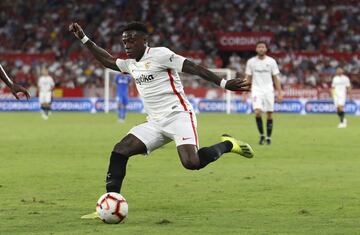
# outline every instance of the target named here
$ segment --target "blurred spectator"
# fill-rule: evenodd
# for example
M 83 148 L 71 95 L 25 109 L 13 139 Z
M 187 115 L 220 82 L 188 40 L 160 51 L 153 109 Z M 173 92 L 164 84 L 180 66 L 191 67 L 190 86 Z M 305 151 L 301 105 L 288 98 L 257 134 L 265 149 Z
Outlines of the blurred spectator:
M 186 51 L 201 51 L 208 55 L 202 63 L 209 68 L 226 66 L 237 71 L 239 75 L 243 74 L 246 59 L 236 54 L 231 55 L 227 65 L 220 58 L 221 52 L 217 51 L 215 33 L 219 31 L 271 31 L 275 36 L 270 52 L 285 53 L 285 57 L 278 58 L 279 66 L 283 74 L 282 79 L 283 84 L 290 86 L 322 87 L 330 81 L 336 67 L 341 65 L 350 76 L 354 85 L 359 87 L 360 61 L 358 57 L 347 60 L 336 60 L 328 57 L 318 58 L 296 57 L 293 53 L 302 51 L 353 52 L 360 52 L 360 11 L 359 2 L 355 0 L 334 1 L 330 0 L 265 0 L 261 1 L 247 0 L 212 1 L 208 0 L 131 0 L 76 0 L 65 1 L 57 0 L 30 0 L 26 1 L 14 0 L 0 1 L 0 53 L 55 53 L 57 59 L 46 62 L 57 86 L 72 87 L 83 87 L 89 84 L 100 84 L 104 69 L 89 56 L 79 52 L 79 58 L 70 58 L 71 53 L 79 51 L 81 45 L 67 30 L 69 23 L 73 21 L 80 23 L 91 38 L 100 46 L 116 54 L 123 50 L 121 40 L 121 27 L 131 20 L 145 21 L 151 35 L 149 39 L 151 46 L 165 46 L 177 52 Z M 30 86 L 34 84 L 42 62 L 34 61 L 30 64 L 22 61 L 7 62 L 7 68 L 19 84 Z M 197 87 L 205 85 L 200 79 L 190 83 L 191 87 Z

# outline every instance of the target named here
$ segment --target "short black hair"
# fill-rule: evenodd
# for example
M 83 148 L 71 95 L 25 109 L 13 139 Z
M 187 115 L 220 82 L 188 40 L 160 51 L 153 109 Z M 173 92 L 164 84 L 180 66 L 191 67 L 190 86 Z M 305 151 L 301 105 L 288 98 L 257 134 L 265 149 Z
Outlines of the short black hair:
M 264 44 L 268 50 L 268 48 L 269 48 L 267 43 L 264 41 L 260 41 L 256 42 L 256 47 L 260 44 Z
M 122 28 L 122 32 L 129 31 L 136 31 L 141 32 L 147 35 L 148 33 L 148 31 L 146 25 L 143 23 L 135 21 L 131 22 L 126 25 Z

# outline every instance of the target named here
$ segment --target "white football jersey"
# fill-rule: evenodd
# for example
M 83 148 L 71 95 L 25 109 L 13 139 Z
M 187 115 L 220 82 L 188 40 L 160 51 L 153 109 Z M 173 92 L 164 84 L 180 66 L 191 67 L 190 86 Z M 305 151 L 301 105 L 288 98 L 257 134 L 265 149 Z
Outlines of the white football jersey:
M 55 85 L 53 78 L 50 76 L 40 76 L 39 81 L 38 79 L 38 83 L 39 91 L 42 92 L 51 92 L 53 88 Z
M 175 111 L 185 111 L 192 110 L 192 106 L 186 97 L 183 88 L 178 72 L 182 70 L 183 64 L 186 58 L 176 54 L 167 48 L 163 47 L 147 47 L 143 56 L 139 61 L 132 59 L 117 59 L 116 63 L 121 72 L 125 72 L 131 74 L 135 81 L 137 89 L 143 101 L 145 110 L 150 120 L 159 120 Z
M 259 59 L 257 55 L 248 60 L 246 67 L 245 73 L 248 75 L 252 76 L 252 84 L 251 91 L 254 92 L 263 92 L 265 93 L 274 91 L 274 88 L 272 76 L 274 76 L 280 74 L 280 72 L 278 66 L 276 62 L 272 57 L 266 56 L 265 55 L 264 59 Z
M 346 88 L 351 86 L 349 77 L 348 77 L 345 75 L 339 75 L 341 76 L 335 75 L 332 81 L 332 87 L 333 87 L 335 91 L 335 95 L 341 97 L 346 97 Z

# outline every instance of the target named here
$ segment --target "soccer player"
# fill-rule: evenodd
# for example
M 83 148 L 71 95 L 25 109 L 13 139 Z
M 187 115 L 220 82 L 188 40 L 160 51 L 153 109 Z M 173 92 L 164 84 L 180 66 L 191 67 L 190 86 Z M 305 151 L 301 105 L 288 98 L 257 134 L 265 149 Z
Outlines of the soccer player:
M 271 143 L 271 137 L 273 126 L 273 116 L 275 95 L 274 90 L 274 83 L 277 93 L 277 98 L 280 103 L 282 100 L 282 91 L 279 76 L 280 73 L 276 61 L 271 57 L 266 55 L 267 51 L 267 43 L 260 41 L 256 45 L 256 56 L 248 60 L 245 71 L 245 80 L 251 81 L 251 96 L 253 108 L 255 112 L 256 122 L 257 126 L 260 136 L 259 144 L 262 145 L 266 142 L 269 146 Z M 265 138 L 263 125 L 262 118 L 262 112 L 266 112 L 267 116 L 267 127 L 266 140 Z
M 240 141 L 228 135 L 222 135 L 221 142 L 209 147 L 199 148 L 196 117 L 190 103 L 184 93 L 178 71 L 197 75 L 226 89 L 234 91 L 245 91 L 249 89 L 249 85 L 241 79 L 223 80 L 213 73 L 205 68 L 196 64 L 164 47 L 147 47 L 147 30 L 144 24 L 137 22 L 133 22 L 126 25 L 123 30 L 122 39 L 128 59 L 124 60 L 114 57 L 98 46 L 85 35 L 80 25 L 76 23 L 70 24 L 69 29 L 90 51 L 98 61 L 108 68 L 130 74 L 135 80 L 138 91 L 143 100 L 148 121 L 132 128 L 129 132 L 120 142 L 115 145 L 110 157 L 110 161 L 106 179 L 106 192 L 120 192 L 123 180 L 125 176 L 128 159 L 132 156 L 138 154 L 148 154 L 173 140 L 176 144 L 181 163 L 188 170 L 198 170 L 215 161 L 224 153 L 233 152 L 248 158 L 253 157 L 253 151 L 250 145 Z M 93 213 L 82 218 L 94 218 L 98 217 L 96 213 Z
M 121 74 L 116 75 L 115 79 L 116 87 L 117 85 L 116 90 L 117 95 L 116 97 L 118 108 L 118 121 L 119 123 L 123 123 L 125 119 L 126 113 L 126 106 L 128 103 L 128 87 L 131 80 L 131 76 L 127 74 L 119 73 Z
M 352 100 L 352 96 L 350 79 L 344 74 L 344 70 L 343 69 L 339 67 L 336 71 L 336 77 L 335 75 L 332 81 L 332 93 L 334 101 L 337 111 L 337 113 L 340 119 L 340 124 L 339 122 L 338 128 L 346 128 L 347 126 L 347 121 L 345 118 L 344 105 L 345 107 L 346 99 L 346 98 L 348 94 L 350 100 Z
M 9 88 L 11 92 L 14 96 L 16 99 L 20 99 L 19 98 L 17 94 L 19 93 L 23 93 L 26 97 L 28 100 L 30 97 L 30 95 L 28 91 L 23 87 L 14 83 L 8 76 L 2 66 L 0 64 L 0 78 Z
M 47 69 L 43 67 L 42 72 L 42 77 L 41 75 L 38 81 L 39 97 L 39 101 L 41 109 L 41 114 L 43 119 L 46 120 L 48 119 L 49 113 L 51 110 L 52 92 L 54 88 L 55 84 L 53 79 L 49 74 Z

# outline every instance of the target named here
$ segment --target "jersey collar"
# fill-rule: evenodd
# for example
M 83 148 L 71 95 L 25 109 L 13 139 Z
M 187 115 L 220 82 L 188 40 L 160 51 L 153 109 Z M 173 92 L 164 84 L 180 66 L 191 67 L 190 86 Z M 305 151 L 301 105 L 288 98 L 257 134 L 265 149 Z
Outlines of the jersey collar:
M 136 62 L 138 62 L 142 61 L 145 57 L 146 59 L 146 57 L 150 50 L 150 47 L 146 46 L 144 53 L 139 61 Z

